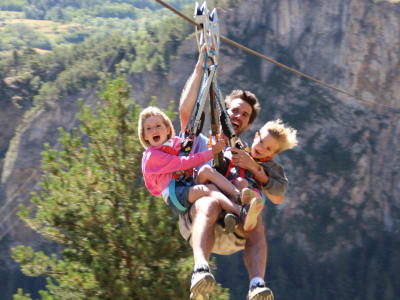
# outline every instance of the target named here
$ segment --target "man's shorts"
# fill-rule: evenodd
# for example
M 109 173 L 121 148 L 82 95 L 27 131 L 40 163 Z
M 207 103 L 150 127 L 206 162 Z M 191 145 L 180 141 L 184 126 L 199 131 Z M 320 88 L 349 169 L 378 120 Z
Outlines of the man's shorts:
M 226 233 L 224 229 L 218 222 L 215 226 L 215 241 L 212 253 L 223 255 L 229 255 L 244 249 L 246 240 L 234 233 Z M 192 222 L 189 210 L 184 213 L 179 215 L 179 221 L 178 223 L 180 232 L 183 238 L 188 241 L 192 247 L 191 231 L 192 233 Z

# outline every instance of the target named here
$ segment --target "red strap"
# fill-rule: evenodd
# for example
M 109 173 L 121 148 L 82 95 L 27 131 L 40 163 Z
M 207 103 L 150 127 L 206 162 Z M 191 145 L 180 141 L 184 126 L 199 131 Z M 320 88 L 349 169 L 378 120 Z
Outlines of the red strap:
M 228 167 L 227 171 L 224 176 L 227 177 L 229 176 L 227 175 L 229 175 L 231 170 L 234 166 L 232 160 L 230 160 L 230 163 Z
M 272 158 L 268 156 L 260 159 L 256 159 L 261 162 L 266 162 L 271 160 Z
M 239 168 L 239 173 L 240 177 L 244 178 L 245 176 L 245 170 L 243 168 Z
M 232 161 L 231 159 L 227 170 L 227 171 L 225 175 L 225 177 L 229 177 L 228 176 L 230 173 L 232 168 L 234 168 L 234 166 Z M 243 178 L 244 178 L 245 174 L 245 170 L 243 168 L 239 168 L 239 176 Z
M 179 179 L 184 173 L 186 178 L 193 176 L 193 169 L 189 169 L 184 171 L 183 170 L 175 172 L 172 175 L 174 179 Z M 166 153 L 173 155 L 179 156 L 179 152 L 172 148 L 172 147 L 165 145 L 164 145 L 160 147 L 160 150 Z
M 232 168 L 234 168 L 234 166 L 232 160 L 230 160 L 230 164 L 229 165 L 226 173 L 225 176 L 227 178 L 230 173 Z M 267 157 L 262 158 L 260 159 L 256 159 L 260 162 L 266 162 L 271 160 L 273 158 L 267 156 Z M 245 169 L 241 168 L 239 168 L 239 176 L 243 178 L 245 177 Z
M 164 145 L 162 146 L 161 146 L 160 150 L 169 154 L 179 156 L 179 152 L 176 151 L 176 150 L 169 146 Z

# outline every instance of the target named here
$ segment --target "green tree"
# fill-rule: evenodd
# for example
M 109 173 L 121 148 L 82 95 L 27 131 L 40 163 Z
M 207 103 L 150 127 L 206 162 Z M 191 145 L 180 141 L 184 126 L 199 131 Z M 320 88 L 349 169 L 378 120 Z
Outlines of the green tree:
M 63 245 L 62 253 L 46 254 L 21 245 L 13 250 L 13 258 L 22 265 L 22 271 L 28 276 L 47 276 L 47 290 L 40 292 L 42 299 L 157 299 L 188 299 L 190 275 L 193 264 L 191 249 L 177 232 L 177 222 L 161 199 L 152 197 L 145 188 L 142 181 L 141 166 L 142 149 L 137 135 L 137 122 L 141 108 L 128 96 L 129 87 L 121 76 L 114 80 L 108 79 L 99 94 L 102 101 L 94 113 L 91 108 L 80 103 L 81 108 L 78 117 L 81 122 L 80 130 L 76 129 L 70 134 L 60 129 L 61 150 L 53 149 L 48 145 L 43 153 L 41 190 L 32 196 L 33 208 L 21 206 L 19 215 L 28 226 L 48 239 Z M 228 299 L 228 295 L 219 287 L 214 299 Z M 14 299 L 30 299 L 30 295 L 19 290 Z M 172 116 L 172 105 L 168 113 Z

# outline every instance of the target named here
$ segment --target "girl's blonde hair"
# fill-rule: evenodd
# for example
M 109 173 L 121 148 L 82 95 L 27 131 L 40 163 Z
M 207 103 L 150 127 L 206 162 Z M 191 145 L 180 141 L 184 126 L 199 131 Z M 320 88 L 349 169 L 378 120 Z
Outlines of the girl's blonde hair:
M 168 139 L 176 135 L 175 134 L 174 128 L 170 119 L 169 118 L 163 111 L 156 107 L 150 106 L 143 110 L 140 114 L 138 124 L 138 133 L 140 141 L 143 147 L 146 149 L 152 145 L 149 142 L 145 140 L 144 135 L 144 121 L 150 117 L 156 116 L 160 116 L 161 117 L 163 121 L 165 126 L 170 129 L 170 134 L 168 135 Z
M 298 145 L 297 134 L 297 130 L 291 127 L 284 125 L 281 119 L 277 119 L 272 121 L 267 122 L 260 130 L 260 132 L 267 131 L 271 135 L 279 141 L 280 147 L 276 152 L 277 154 L 286 150 L 291 149 Z

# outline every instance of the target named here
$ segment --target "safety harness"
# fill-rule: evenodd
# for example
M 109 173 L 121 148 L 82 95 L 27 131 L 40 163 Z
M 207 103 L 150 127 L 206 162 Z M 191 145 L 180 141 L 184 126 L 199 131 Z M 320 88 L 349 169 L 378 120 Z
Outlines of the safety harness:
M 210 14 L 205 1 L 201 6 L 196 2 L 194 14 L 195 21 L 199 24 L 201 29 L 196 28 L 196 39 L 199 51 L 200 52 L 203 46 L 206 45 L 207 52 L 205 52 L 203 66 L 204 72 L 198 96 L 191 113 L 190 119 L 186 126 L 181 144 L 181 148 L 180 153 L 175 155 L 188 156 L 192 150 L 195 138 L 199 135 L 203 128 L 205 116 L 204 111 L 205 104 L 209 99 L 211 116 L 210 120 L 211 130 L 209 141 L 210 145 L 213 139 L 218 139 L 218 134 L 221 127 L 224 134 L 228 138 L 230 146 L 241 149 L 245 149 L 244 143 L 239 139 L 234 130 L 228 114 L 226 106 L 224 102 L 217 78 L 217 73 L 220 39 L 218 17 L 215 7 Z M 169 193 L 171 201 L 179 211 L 183 212 L 187 210 L 179 202 L 176 197 L 175 190 L 175 186 L 178 181 L 186 184 L 190 182 L 188 177 L 180 175 L 179 177 L 174 177 L 169 185 Z M 219 158 L 217 154 L 214 157 L 214 165 L 219 166 Z M 206 66 L 209 59 L 212 64 Z
M 184 131 L 184 139 L 182 145 L 182 150 L 187 156 L 192 148 L 194 139 L 201 131 L 204 120 L 204 107 L 208 99 L 210 100 L 211 126 L 210 143 L 213 138 L 218 138 L 218 133 L 221 126 L 224 135 L 228 137 L 230 146 L 244 149 L 244 145 L 237 136 L 232 126 L 217 78 L 218 61 L 220 41 L 218 17 L 216 8 L 210 14 L 205 1 L 201 6 L 196 2 L 194 14 L 195 21 L 200 25 L 201 30 L 196 27 L 196 39 L 199 51 L 206 45 L 207 52 L 205 53 L 203 64 L 204 73 L 197 100 L 194 106 L 188 123 Z M 215 162 L 218 165 L 218 157 L 214 156 Z M 207 60 L 210 60 L 211 64 L 207 66 Z
M 264 205 L 266 201 L 266 197 L 265 195 L 260 187 L 259 183 L 256 181 L 253 175 L 249 176 L 245 176 L 245 169 L 238 167 L 236 167 L 236 169 L 240 177 L 247 180 L 249 183 L 249 188 L 253 188 L 251 187 L 257 188 L 260 192 L 261 196 L 262 196 L 263 203 Z M 235 168 L 235 167 L 232 160 L 232 158 L 229 163 L 229 165 L 225 174 L 224 175 L 227 179 L 231 173 L 232 169 Z M 271 157 L 263 157 L 265 158 L 255 159 L 258 162 L 266 162 L 271 160 Z
M 181 212 L 184 212 L 188 209 L 182 205 L 177 198 L 175 190 L 176 182 L 180 182 L 188 186 L 192 185 L 193 175 L 193 169 L 189 169 L 187 170 L 180 170 L 173 173 L 172 176 L 173 177 L 168 186 L 169 196 L 170 199 L 173 205 Z M 170 146 L 166 145 L 162 145 L 160 149 L 162 151 L 169 154 L 178 156 L 183 152 L 179 152 Z

